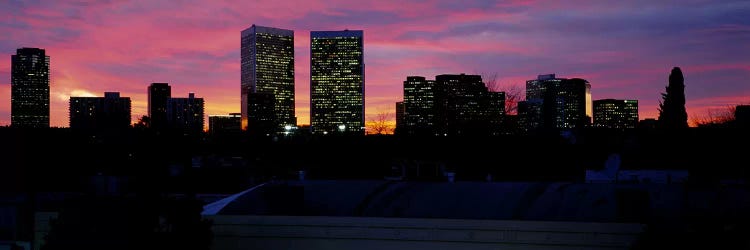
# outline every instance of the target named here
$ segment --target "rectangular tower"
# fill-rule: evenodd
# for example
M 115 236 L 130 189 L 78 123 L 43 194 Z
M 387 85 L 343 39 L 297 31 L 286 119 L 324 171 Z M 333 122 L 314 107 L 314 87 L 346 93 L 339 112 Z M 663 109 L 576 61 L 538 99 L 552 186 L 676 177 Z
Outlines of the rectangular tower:
M 34 48 L 20 48 L 15 55 L 11 55 L 11 126 L 22 128 L 49 128 L 50 124 L 50 58 L 46 54 L 44 49 Z
M 346 30 L 342 31 L 311 31 L 310 84 L 311 100 L 310 115 L 312 133 L 321 134 L 335 133 L 364 134 L 365 130 L 365 69 L 363 49 L 363 30 Z
M 180 131 L 191 133 L 199 133 L 203 131 L 205 122 L 204 115 L 204 98 L 195 98 L 194 93 L 189 93 L 188 98 L 170 98 L 167 103 L 167 121 L 170 128 Z
M 150 119 L 150 127 L 157 129 L 163 129 L 167 128 L 167 103 L 171 96 L 171 88 L 168 83 L 152 83 L 148 88 L 148 115 Z
M 84 129 L 88 130 L 111 129 L 125 129 L 130 127 L 131 123 L 131 101 L 129 97 L 121 97 L 119 92 L 105 92 L 104 97 L 70 97 L 69 104 L 69 124 L 71 129 Z
M 241 32 L 241 99 L 242 129 L 248 129 L 248 118 L 252 116 L 250 106 L 267 105 L 263 103 L 251 103 L 254 99 L 249 96 L 256 93 L 272 95 L 273 105 L 262 110 L 272 110 L 276 117 L 272 125 L 274 132 L 282 131 L 285 126 L 296 126 L 295 104 L 294 69 L 294 32 L 290 30 L 253 25 Z

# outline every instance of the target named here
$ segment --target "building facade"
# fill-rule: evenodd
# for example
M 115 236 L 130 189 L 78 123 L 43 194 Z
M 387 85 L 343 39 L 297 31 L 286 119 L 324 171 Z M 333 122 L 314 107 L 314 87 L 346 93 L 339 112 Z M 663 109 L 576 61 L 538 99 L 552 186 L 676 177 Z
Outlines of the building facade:
M 231 113 L 227 115 L 209 115 L 209 134 L 215 135 L 218 134 L 235 133 L 241 131 L 241 113 Z
M 457 135 L 491 135 L 499 133 L 502 120 L 505 114 L 505 92 L 490 92 L 479 75 L 458 74 L 458 75 L 445 74 L 436 76 L 435 80 L 428 80 L 420 76 L 410 76 L 404 81 L 403 122 L 401 133 L 411 135 L 436 135 L 440 136 Z
M 396 102 L 395 106 L 396 124 L 394 134 L 398 134 L 403 130 L 404 122 L 404 115 L 405 109 L 403 100 L 399 102 Z
M 170 98 L 167 103 L 167 120 L 170 128 L 178 131 L 182 131 L 190 133 L 199 133 L 203 131 L 204 127 L 204 98 L 195 98 L 194 93 L 189 93 L 188 98 Z
M 632 100 L 602 99 L 593 101 L 594 111 L 594 116 L 593 123 L 594 127 L 605 128 L 616 128 L 620 129 L 631 128 L 637 128 L 639 120 L 638 111 L 638 100 Z
M 310 119 L 312 132 L 316 134 L 341 133 L 365 135 L 365 72 L 363 38 L 363 30 L 345 30 L 343 31 L 311 31 L 311 46 L 310 69 L 311 85 L 310 89 L 311 95 Z
M 119 92 L 105 92 L 103 97 L 70 97 L 69 104 L 69 125 L 71 129 L 91 130 L 110 129 L 125 129 L 131 127 L 131 101 L 129 97 L 121 97 Z
M 171 97 L 171 86 L 167 83 L 151 83 L 148 88 L 148 115 L 150 119 L 150 127 L 157 129 L 164 129 L 168 127 L 167 116 L 167 105 L 168 101 Z
M 403 132 L 407 134 L 434 134 L 438 133 L 436 130 L 436 85 L 434 80 L 428 80 L 424 77 L 418 76 L 409 76 L 403 83 L 403 102 L 404 110 L 403 127 Z
M 587 80 L 576 78 L 568 79 L 555 77 L 555 74 L 548 74 L 544 75 L 540 75 L 535 79 L 526 82 L 526 100 L 519 103 L 519 114 L 521 118 L 522 125 L 528 130 L 543 129 L 567 129 L 587 126 L 590 122 L 590 116 L 587 115 L 589 109 L 590 89 L 591 87 Z
M 15 55 L 11 55 L 11 126 L 21 128 L 50 128 L 50 101 L 49 97 L 50 93 L 50 57 L 46 53 L 44 49 L 34 48 L 19 48 Z
M 275 115 L 273 125 L 274 131 L 280 131 L 287 126 L 296 126 L 295 104 L 294 69 L 294 32 L 290 30 L 253 25 L 241 32 L 241 103 L 242 125 L 243 129 L 248 129 L 248 121 L 252 115 L 250 106 L 269 105 L 262 103 L 251 103 L 254 99 L 250 96 L 254 93 L 272 94 L 273 102 L 265 110 L 271 110 Z
M 277 121 L 277 114 L 274 108 L 275 99 L 273 94 L 262 92 L 257 93 L 252 93 L 247 96 L 249 105 L 247 108 L 248 112 L 247 119 L 247 125 L 246 127 L 248 132 L 253 135 L 265 135 L 270 136 L 279 130 L 275 121 Z

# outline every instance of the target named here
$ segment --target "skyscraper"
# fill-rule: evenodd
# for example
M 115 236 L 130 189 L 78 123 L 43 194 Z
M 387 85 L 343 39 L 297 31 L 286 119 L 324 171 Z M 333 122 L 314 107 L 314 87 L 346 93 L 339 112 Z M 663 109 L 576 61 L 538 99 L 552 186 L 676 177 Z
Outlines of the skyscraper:
M 70 97 L 69 104 L 69 124 L 71 129 L 124 129 L 130 127 L 131 123 L 131 101 L 129 97 L 120 97 L 120 92 L 105 92 L 103 97 Z
M 261 100 L 249 96 L 254 93 L 263 93 L 272 95 L 273 101 L 270 106 L 261 110 L 271 110 L 275 117 L 272 125 L 274 130 L 281 131 L 286 126 L 296 126 L 295 107 L 294 66 L 294 32 L 290 30 L 253 25 L 241 32 L 241 100 L 242 128 L 248 130 L 248 118 L 252 116 L 250 106 L 268 105 L 264 103 L 252 103 L 252 100 Z
M 45 49 L 33 48 L 20 48 L 15 55 L 11 55 L 11 126 L 22 128 L 48 128 L 50 123 L 50 101 L 49 97 L 50 93 L 50 58 L 45 53 Z
M 638 124 L 639 120 L 638 111 L 638 100 L 627 100 L 605 99 L 593 101 L 593 107 L 594 111 L 593 124 L 595 127 L 606 128 L 617 128 L 621 129 L 626 128 L 635 128 Z
M 311 55 L 310 59 L 311 95 L 310 119 L 312 132 L 318 134 L 334 133 L 365 134 L 365 69 L 363 49 L 363 30 L 345 30 L 343 31 L 311 31 Z
M 204 98 L 195 98 L 194 93 L 189 93 L 188 98 L 169 98 L 167 105 L 167 121 L 170 128 L 188 133 L 199 133 L 203 131 L 205 122 L 204 115 Z
M 519 113 L 521 116 L 521 120 L 526 129 L 536 129 L 540 128 L 553 129 L 566 129 L 584 126 L 591 121 L 587 116 L 588 103 L 587 101 L 590 91 L 590 84 L 586 80 L 578 78 L 567 79 L 565 78 L 556 78 L 554 74 L 548 74 L 546 75 L 540 75 L 535 79 L 526 82 L 526 101 L 519 103 Z
M 148 88 L 148 115 L 150 119 L 150 124 L 151 128 L 162 129 L 167 128 L 167 103 L 171 96 L 171 87 L 166 83 L 152 83 Z
M 399 133 L 409 135 L 437 135 L 441 136 L 470 135 L 490 135 L 499 133 L 501 122 L 505 112 L 505 92 L 490 92 L 479 75 L 453 74 L 436 75 L 436 80 L 428 80 L 420 76 L 409 76 L 404 83 L 404 95 L 402 124 L 399 128 Z
M 396 124 L 394 132 L 396 134 L 401 134 L 403 130 L 404 124 L 404 115 L 405 109 L 403 100 L 399 102 L 396 102 L 395 109 L 396 120 Z
M 436 98 L 435 96 L 436 88 L 434 80 L 428 80 L 424 77 L 418 76 L 409 76 L 403 83 L 403 100 L 404 115 L 402 128 L 402 132 L 406 134 L 429 134 L 433 135 L 436 133 L 435 128 Z

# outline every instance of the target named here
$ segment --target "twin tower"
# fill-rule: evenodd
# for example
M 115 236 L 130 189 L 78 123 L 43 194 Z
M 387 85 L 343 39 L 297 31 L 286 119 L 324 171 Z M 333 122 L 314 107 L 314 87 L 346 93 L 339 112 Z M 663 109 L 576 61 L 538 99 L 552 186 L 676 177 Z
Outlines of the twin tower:
M 364 134 L 365 122 L 365 70 L 363 48 L 363 30 L 346 30 L 342 31 L 310 31 L 310 125 L 312 133 L 319 134 L 341 133 L 346 134 Z M 287 131 L 297 125 L 295 113 L 294 31 L 290 30 L 253 25 L 241 32 L 241 125 L 243 129 L 256 134 L 272 134 Z

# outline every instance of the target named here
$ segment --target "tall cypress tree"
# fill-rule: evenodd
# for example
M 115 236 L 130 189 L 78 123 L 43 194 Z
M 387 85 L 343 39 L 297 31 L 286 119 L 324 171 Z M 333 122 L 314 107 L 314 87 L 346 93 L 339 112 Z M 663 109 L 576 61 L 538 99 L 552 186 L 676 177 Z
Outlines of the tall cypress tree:
M 669 78 L 669 83 L 666 89 L 666 93 L 662 93 L 662 100 L 659 105 L 659 118 L 658 118 L 660 127 L 665 128 L 684 128 L 688 127 L 687 118 L 687 114 L 685 106 L 684 79 L 681 69 L 678 67 L 674 67 L 671 72 Z

